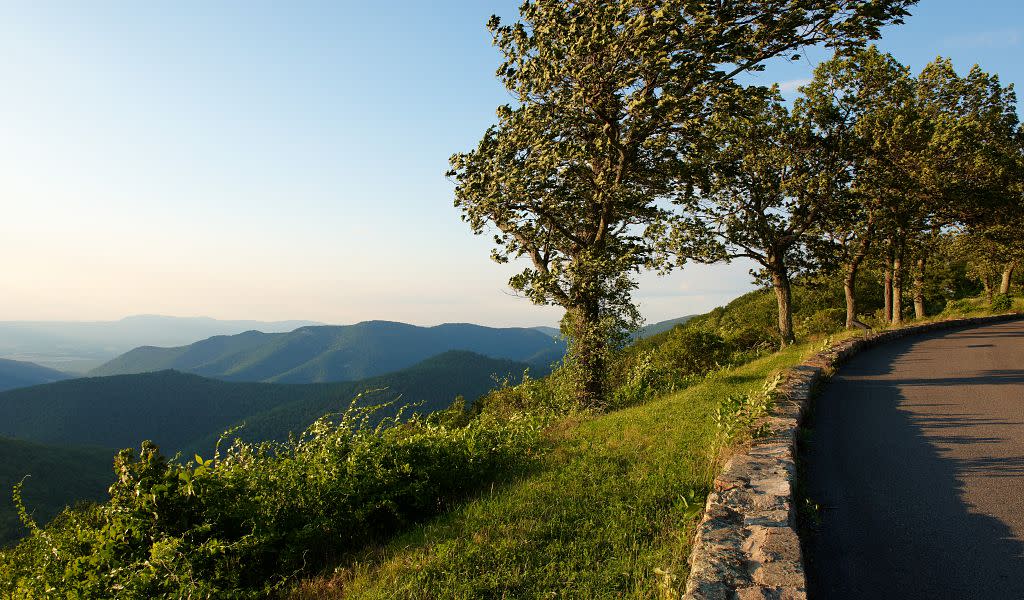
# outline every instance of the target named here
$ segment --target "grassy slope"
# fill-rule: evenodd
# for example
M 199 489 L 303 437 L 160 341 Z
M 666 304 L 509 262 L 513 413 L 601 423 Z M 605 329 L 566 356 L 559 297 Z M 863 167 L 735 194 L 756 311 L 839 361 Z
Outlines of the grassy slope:
M 497 487 L 446 516 L 416 528 L 354 566 L 332 576 L 305 581 L 295 590 L 295 597 L 324 598 L 342 596 L 352 598 L 654 597 L 668 577 L 684 582 L 695 510 L 688 510 L 687 492 L 694 490 L 700 506 L 714 476 L 717 432 L 712 417 L 722 397 L 758 389 L 769 375 L 799 362 L 810 350 L 809 345 L 800 345 L 730 371 L 712 374 L 704 383 L 646 404 L 569 424 L 551 433 L 552 445 L 532 475 Z M 671 575 L 656 575 L 656 568 Z

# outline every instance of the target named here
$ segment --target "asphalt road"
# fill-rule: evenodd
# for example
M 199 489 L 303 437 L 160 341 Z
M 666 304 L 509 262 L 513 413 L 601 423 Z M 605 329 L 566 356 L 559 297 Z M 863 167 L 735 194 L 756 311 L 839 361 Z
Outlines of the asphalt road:
M 990 600 L 1024 599 L 1024 320 L 904 338 L 866 351 L 846 363 L 817 397 L 804 450 L 804 481 L 808 497 L 820 506 L 818 523 L 805 538 L 809 593 L 811 599 L 917 599 L 974 598 Z

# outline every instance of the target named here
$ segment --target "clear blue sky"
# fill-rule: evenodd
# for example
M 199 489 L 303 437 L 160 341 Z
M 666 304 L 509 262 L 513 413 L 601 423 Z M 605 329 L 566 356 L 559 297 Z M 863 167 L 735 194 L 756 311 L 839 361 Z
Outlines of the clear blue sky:
M 0 253 L 5 259 L 0 281 L 0 319 L 104 319 L 144 313 L 263 319 L 314 319 L 338 324 L 378 318 L 425 324 L 464 320 L 494 325 L 554 324 L 560 311 L 535 307 L 511 295 L 505 283 L 512 269 L 489 262 L 487 239 L 472 236 L 452 207 L 450 183 L 443 176 L 450 154 L 473 146 L 507 97 L 492 74 L 499 58 L 483 25 L 492 12 L 512 18 L 519 1 L 267 2 L 40 2 L 3 2 L 0 9 Z M 880 45 L 917 71 L 938 54 L 950 56 L 960 71 L 977 62 L 1009 82 L 1024 82 L 1024 7 L 1012 0 L 923 0 L 905 26 L 888 29 Z M 704 311 L 751 288 L 745 265 L 692 268 L 665 278 L 643 275 L 637 297 L 649 322 Z M 774 65 L 757 79 L 794 89 L 825 54 L 812 52 L 806 61 Z

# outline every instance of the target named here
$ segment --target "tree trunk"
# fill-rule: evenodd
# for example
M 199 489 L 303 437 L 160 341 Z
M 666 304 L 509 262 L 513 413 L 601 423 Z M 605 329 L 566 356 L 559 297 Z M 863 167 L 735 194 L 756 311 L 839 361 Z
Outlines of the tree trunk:
M 887 259 L 885 263 L 885 269 L 883 286 L 884 302 L 884 309 L 883 320 L 887 323 L 891 323 L 893 316 L 893 277 L 892 264 L 894 259 L 893 254 L 893 243 L 890 238 L 888 241 L 888 248 Z
M 887 323 L 891 323 L 892 319 L 893 297 L 892 289 L 893 283 L 893 275 L 891 267 L 891 263 L 887 262 L 885 269 L 883 288 L 884 299 L 883 320 Z
M 844 289 L 846 305 L 846 320 L 845 325 L 846 329 L 853 329 L 856 318 L 856 303 L 855 292 L 856 268 L 852 266 L 848 266 L 844 280 Z
M 778 261 L 774 266 L 770 268 L 774 290 L 776 295 L 778 308 L 778 324 L 781 343 L 782 347 L 793 344 L 795 339 L 792 322 L 792 302 L 791 287 L 788 275 L 788 271 L 784 263 Z
M 924 302 L 924 289 L 925 277 L 926 259 L 922 257 L 917 260 L 915 275 L 913 284 L 914 290 L 914 295 L 913 300 L 916 319 L 922 319 L 926 316 Z
M 856 302 L 855 289 L 856 279 L 860 264 L 865 259 L 870 248 L 873 231 L 873 215 L 868 220 L 866 230 L 858 243 L 857 251 L 846 266 L 844 281 L 844 289 L 846 304 L 846 329 L 852 329 L 856 321 Z
M 574 392 L 579 407 L 594 408 L 604 405 L 605 359 L 607 340 L 601 329 L 599 304 L 597 300 L 584 302 L 568 310 L 566 316 L 569 325 L 568 330 L 570 340 L 568 358 L 573 368 L 573 378 Z
M 892 264 L 892 287 L 891 291 L 892 313 L 892 318 L 891 322 L 894 326 L 898 326 L 902 324 L 902 259 L 899 252 L 895 252 Z
M 983 286 L 984 291 L 989 304 L 991 304 L 993 300 L 993 290 L 989 280 L 989 276 L 984 274 L 981 279 Z
M 1011 261 L 1006 266 L 1002 274 L 1002 276 L 999 291 L 1000 294 L 1008 294 L 1010 290 L 1012 279 L 1012 277 L 1017 265 L 1017 261 Z

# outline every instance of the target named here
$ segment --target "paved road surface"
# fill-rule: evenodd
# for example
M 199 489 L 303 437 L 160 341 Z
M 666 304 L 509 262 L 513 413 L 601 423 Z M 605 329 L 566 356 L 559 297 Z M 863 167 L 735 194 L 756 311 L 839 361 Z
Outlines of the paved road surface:
M 810 599 L 919 599 L 974 598 L 989 600 L 1024 599 L 1024 320 L 906 338 L 863 352 L 844 366 L 817 398 L 805 459 L 807 492 L 821 507 L 820 525 L 806 542 Z

